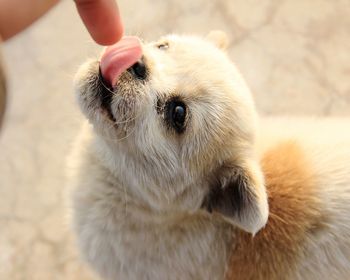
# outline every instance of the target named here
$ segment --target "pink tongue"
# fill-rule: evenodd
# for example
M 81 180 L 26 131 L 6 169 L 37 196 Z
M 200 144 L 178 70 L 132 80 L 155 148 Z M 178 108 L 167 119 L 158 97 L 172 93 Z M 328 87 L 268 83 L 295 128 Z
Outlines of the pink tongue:
M 115 86 L 120 75 L 123 72 L 137 62 L 142 56 L 142 50 L 140 41 L 137 37 L 129 36 L 125 36 L 118 42 L 114 45 L 107 47 L 102 55 L 100 63 L 100 67 L 102 75 L 105 80 L 110 83 L 111 86 Z

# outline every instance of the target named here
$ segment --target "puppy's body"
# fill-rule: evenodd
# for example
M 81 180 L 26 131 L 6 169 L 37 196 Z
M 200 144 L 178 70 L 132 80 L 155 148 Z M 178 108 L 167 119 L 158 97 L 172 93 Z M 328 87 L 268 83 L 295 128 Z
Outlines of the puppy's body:
M 350 225 L 349 221 L 350 167 L 350 148 L 349 119 L 337 119 L 271 118 L 262 120 L 260 125 L 261 135 L 259 143 L 259 148 L 262 167 L 265 177 L 270 209 L 269 220 L 265 228 L 258 233 L 252 243 L 245 234 L 241 234 L 241 239 L 235 239 L 240 244 L 239 249 L 234 253 L 230 264 L 233 272 L 245 279 L 347 279 L 350 273 L 350 245 L 349 241 Z
M 121 75 L 106 114 L 100 99 L 102 89 L 98 85 L 98 66 L 94 61 L 81 69 L 77 78 L 78 96 L 82 109 L 94 126 L 86 125 L 77 141 L 71 161 L 72 184 L 76 186 L 73 199 L 74 225 L 84 257 L 104 279 L 346 279 L 350 273 L 350 136 L 348 120 L 265 119 L 260 124 L 260 133 L 257 139 L 253 104 L 250 100 L 249 91 L 233 67 L 218 49 L 203 40 L 170 36 L 168 53 L 160 53 L 145 45 L 143 52 L 149 66 L 149 77 L 141 83 L 128 73 Z M 187 115 L 181 131 L 166 119 L 173 116 L 172 103 L 186 108 Z M 267 221 L 267 201 L 270 209 Z
M 228 256 L 226 252 L 229 248 L 233 230 L 232 226 L 226 223 L 219 217 L 213 217 L 204 211 L 191 213 L 177 214 L 155 212 L 147 207 L 142 200 L 133 195 L 110 170 L 104 163 L 108 161 L 109 154 L 101 151 L 101 143 L 92 137 L 93 133 L 90 126 L 86 125 L 83 129 L 82 133 L 75 146 L 75 152 L 80 151 L 70 159 L 78 172 L 74 176 L 75 180 L 74 185 L 78 186 L 74 193 L 74 205 L 76 225 L 76 229 L 79 233 L 79 241 L 85 257 L 96 270 L 106 279 L 223 279 Z

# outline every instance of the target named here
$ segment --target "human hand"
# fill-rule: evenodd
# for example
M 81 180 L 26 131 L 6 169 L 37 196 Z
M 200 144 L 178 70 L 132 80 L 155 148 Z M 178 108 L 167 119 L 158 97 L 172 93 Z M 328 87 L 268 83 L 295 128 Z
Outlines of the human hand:
M 83 21 L 91 36 L 98 44 L 105 45 L 109 45 L 118 41 L 121 37 L 123 32 L 123 28 L 117 5 L 115 0 L 75 0 L 76 7 Z M 24 29 L 45 13 L 59 1 L 57 0 L 0 0 L 0 37 L 5 40 L 10 38 Z
M 75 0 L 76 5 L 81 18 L 82 19 L 92 38 L 98 43 L 102 45 L 110 45 L 117 42 L 122 37 L 123 31 L 123 27 L 119 13 L 118 7 L 115 0 Z

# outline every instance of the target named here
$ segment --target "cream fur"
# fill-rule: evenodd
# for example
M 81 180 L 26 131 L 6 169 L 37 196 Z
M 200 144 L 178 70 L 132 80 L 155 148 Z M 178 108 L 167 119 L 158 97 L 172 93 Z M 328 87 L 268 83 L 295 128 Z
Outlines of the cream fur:
M 346 128 L 350 122 L 346 120 L 311 121 L 307 120 L 267 120 L 262 122 L 260 137 L 256 139 L 257 128 L 255 111 L 249 90 L 238 72 L 223 52 L 217 48 L 225 45 L 222 36 L 208 36 L 214 43 L 199 38 L 172 35 L 159 40 L 169 42 L 169 49 L 165 51 L 157 49 L 155 42 L 143 46 L 143 52 L 150 71 L 149 78 L 143 85 L 126 73 L 120 78 L 110 106 L 116 121 L 108 118 L 98 98 L 98 62 L 91 61 L 82 66 L 76 77 L 76 90 L 80 107 L 91 123 L 85 125 L 74 147 L 70 162 L 70 182 L 73 187 L 73 224 L 83 256 L 104 279 L 224 279 L 234 247 L 236 227 L 240 228 L 255 235 L 266 223 L 268 215 L 267 196 L 259 161 L 264 152 L 282 140 L 293 139 L 303 146 L 313 164 L 312 168 L 317 177 L 317 195 L 327 215 L 327 230 L 309 238 L 303 255 L 298 256 L 298 269 L 292 274 L 291 279 L 345 279 L 350 272 L 350 238 L 350 134 Z M 249 198 L 243 205 L 241 214 L 223 215 L 219 213 L 210 213 L 201 207 L 214 182 L 219 183 L 224 190 L 238 171 L 244 175 L 244 195 Z M 189 107 L 188 126 L 183 134 L 178 135 L 164 125 L 164 116 L 156 110 L 158 99 L 168 100 L 173 95 L 180 97 Z M 236 279 L 245 279 L 243 275 Z
M 316 192 L 322 206 L 321 211 L 325 228 L 322 232 L 308 236 L 308 240 L 305 246 L 303 255 L 298 259 L 298 269 L 290 279 L 335 279 L 348 279 L 350 274 L 350 149 L 350 119 L 334 118 L 319 119 L 313 118 L 266 118 L 261 121 L 261 135 L 259 143 L 259 151 L 263 153 L 267 149 L 279 142 L 287 139 L 295 141 L 300 144 L 307 153 L 307 157 L 311 161 L 313 173 L 316 178 Z

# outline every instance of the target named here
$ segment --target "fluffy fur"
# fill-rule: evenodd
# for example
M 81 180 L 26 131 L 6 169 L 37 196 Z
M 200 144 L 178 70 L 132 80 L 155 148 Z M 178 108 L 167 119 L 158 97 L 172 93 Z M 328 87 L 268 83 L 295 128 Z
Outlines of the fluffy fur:
M 82 254 L 91 266 L 105 279 L 346 279 L 350 272 L 350 141 L 349 122 L 340 120 L 321 121 L 300 119 L 293 120 L 281 119 L 264 120 L 260 125 L 261 131 L 257 137 L 258 129 L 254 105 L 249 90 L 237 70 L 222 50 L 227 44 L 225 36 L 217 31 L 204 38 L 170 35 L 155 43 L 143 44 L 144 61 L 147 67 L 147 78 L 141 82 L 128 71 L 122 74 L 114 90 L 106 86 L 99 75 L 98 61 L 90 61 L 81 67 L 76 77 L 76 91 L 80 106 L 90 123 L 85 125 L 73 151 L 70 161 L 71 183 L 74 187 L 73 198 L 73 222 Z M 169 123 L 168 104 L 177 99 L 186 104 L 187 112 L 184 132 L 178 133 Z M 158 48 L 159 44 L 167 44 L 168 48 Z M 110 100 L 106 107 L 104 97 Z

